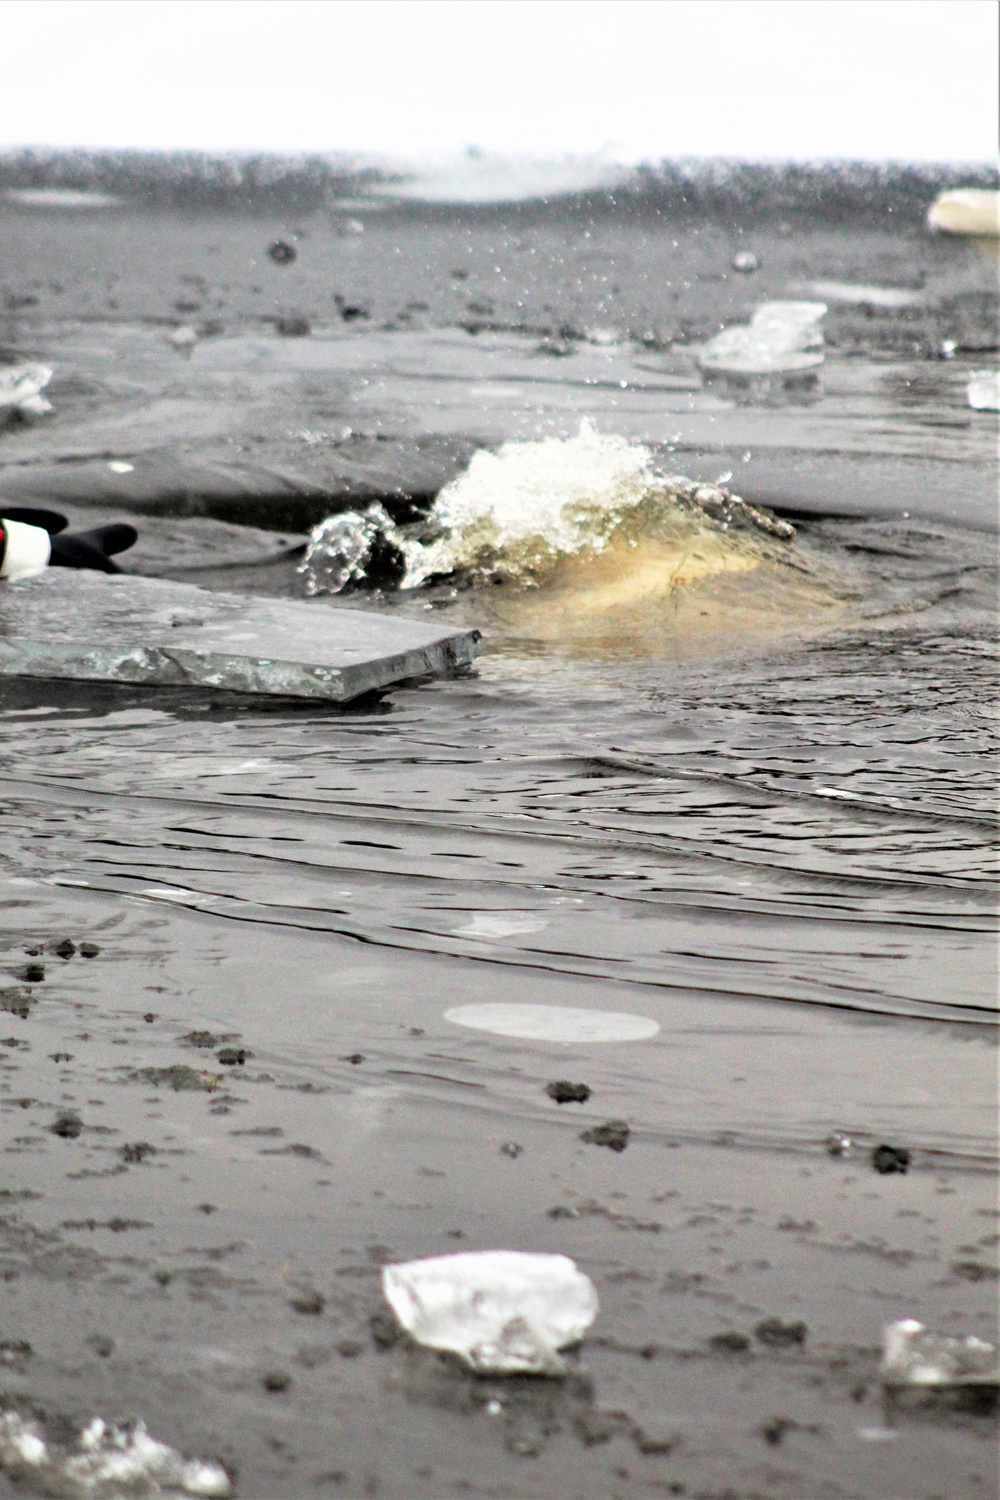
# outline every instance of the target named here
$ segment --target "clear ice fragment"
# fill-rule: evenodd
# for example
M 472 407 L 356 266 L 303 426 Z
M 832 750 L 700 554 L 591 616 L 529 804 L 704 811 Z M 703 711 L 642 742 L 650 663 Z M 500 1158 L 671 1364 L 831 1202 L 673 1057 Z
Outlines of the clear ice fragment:
M 12 412 L 27 420 L 32 420 L 46 414 L 52 410 L 51 403 L 40 394 L 53 377 L 53 370 L 45 365 L 33 363 L 0 366 L 0 414 Z
M 995 1344 L 971 1335 L 964 1338 L 935 1334 L 915 1319 L 902 1319 L 885 1328 L 880 1376 L 884 1385 L 894 1387 L 949 1388 L 964 1386 L 1000 1386 L 1000 1355 Z
M 785 400 L 812 393 L 818 385 L 817 372 L 823 362 L 821 321 L 827 310 L 825 302 L 777 301 L 760 304 L 749 324 L 724 329 L 704 346 L 697 360 L 705 386 L 747 403 L 767 402 L 776 398 Z
M 475 1372 L 485 1374 L 528 1374 L 558 1376 L 567 1372 L 559 1351 L 580 1341 L 598 1313 L 598 1298 L 591 1281 L 566 1256 L 505 1251 L 463 1253 L 385 1266 L 382 1276 L 383 1293 L 403 1328 L 422 1346 L 457 1354 Z

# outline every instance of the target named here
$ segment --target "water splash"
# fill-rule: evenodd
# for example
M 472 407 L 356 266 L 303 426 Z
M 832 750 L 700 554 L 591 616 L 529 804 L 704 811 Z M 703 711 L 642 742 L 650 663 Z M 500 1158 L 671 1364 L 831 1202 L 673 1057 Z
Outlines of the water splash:
M 424 523 L 399 527 L 380 504 L 327 519 L 313 531 L 301 569 L 307 594 L 336 593 L 352 585 L 390 583 L 409 591 L 433 580 L 460 574 L 478 582 L 513 581 L 530 586 L 547 581 L 567 560 L 598 557 L 617 549 L 636 549 L 642 544 L 675 544 L 690 559 L 693 539 L 705 541 L 702 571 L 727 571 L 755 565 L 758 559 L 737 536 L 741 532 L 789 542 L 795 529 L 766 510 L 750 505 L 721 485 L 703 485 L 682 476 L 663 474 L 649 449 L 619 436 L 599 434 L 586 420 L 575 438 L 505 443 L 495 452 L 477 451 L 464 473 L 441 491 Z M 687 581 L 679 572 L 674 582 Z
M 380 542 L 384 547 L 395 546 L 401 551 L 402 540 L 392 519 L 381 504 L 373 503 L 364 512 L 348 511 L 326 519 L 312 530 L 303 563 L 296 570 L 305 577 L 305 593 L 310 596 L 325 593 L 339 593 L 351 585 L 374 581 L 371 574 L 375 554 Z

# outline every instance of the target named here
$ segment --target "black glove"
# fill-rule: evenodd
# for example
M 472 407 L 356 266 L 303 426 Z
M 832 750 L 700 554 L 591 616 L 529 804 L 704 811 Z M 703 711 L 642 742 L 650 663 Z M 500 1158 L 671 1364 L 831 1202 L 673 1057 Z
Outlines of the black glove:
M 108 573 L 118 573 L 122 571 L 112 559 L 112 555 L 123 552 L 134 545 L 138 536 L 136 529 L 127 523 L 113 523 L 84 532 L 56 534 L 51 537 L 50 566 L 97 570 Z
M 51 549 L 48 565 L 115 573 L 121 571 L 111 556 L 122 552 L 134 545 L 138 538 L 137 529 L 126 523 L 113 523 L 82 532 L 70 533 L 64 531 L 68 523 L 65 517 L 55 512 L 42 509 L 3 506 L 3 515 L 10 520 L 41 528 L 49 533 Z

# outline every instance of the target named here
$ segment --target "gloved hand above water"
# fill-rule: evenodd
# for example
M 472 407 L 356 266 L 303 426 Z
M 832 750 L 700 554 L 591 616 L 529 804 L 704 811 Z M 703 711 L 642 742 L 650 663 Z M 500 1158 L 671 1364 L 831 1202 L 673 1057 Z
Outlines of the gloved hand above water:
M 113 560 L 113 556 L 128 549 L 136 542 L 139 533 L 128 523 L 114 523 L 79 532 L 66 532 L 67 519 L 56 512 L 37 508 L 3 507 L 0 501 L 0 579 L 14 580 L 35 575 L 50 565 L 115 573 L 122 571 Z

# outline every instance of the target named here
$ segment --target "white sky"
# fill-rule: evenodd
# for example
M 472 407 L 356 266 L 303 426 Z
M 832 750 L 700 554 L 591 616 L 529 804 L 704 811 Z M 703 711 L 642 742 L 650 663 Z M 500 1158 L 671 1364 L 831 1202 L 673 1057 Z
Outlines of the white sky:
M 471 144 L 493 151 L 547 155 L 598 152 L 626 161 L 675 155 L 983 160 L 996 154 L 998 7 L 993 0 L 0 0 L 0 147 L 25 144 L 155 148 L 338 150 L 415 155 L 459 151 Z

